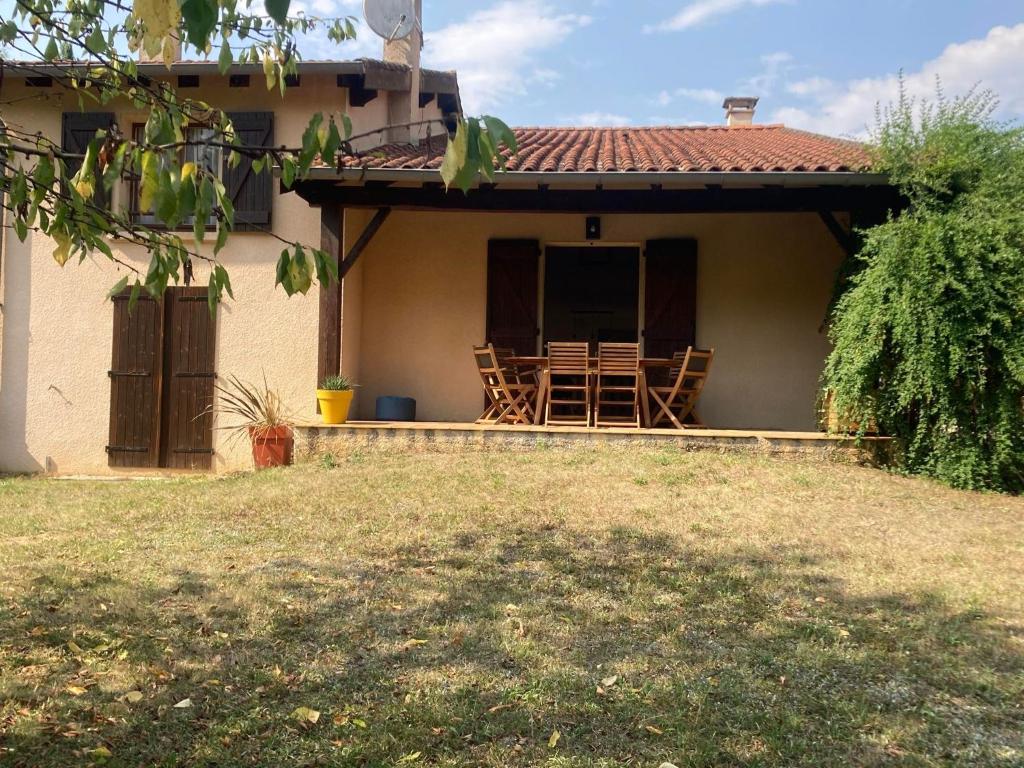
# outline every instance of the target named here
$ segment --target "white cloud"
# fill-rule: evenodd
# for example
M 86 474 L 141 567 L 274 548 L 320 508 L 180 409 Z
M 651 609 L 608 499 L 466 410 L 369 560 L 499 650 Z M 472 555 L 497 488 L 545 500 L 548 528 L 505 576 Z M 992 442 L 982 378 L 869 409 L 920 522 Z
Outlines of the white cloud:
M 713 18 L 733 13 L 748 7 L 759 6 L 790 2 L 790 0 L 693 0 L 673 16 L 656 24 L 645 26 L 644 31 L 649 33 L 654 32 L 668 32 L 685 30 L 699 25 Z
M 624 127 L 632 124 L 632 119 L 627 116 L 612 113 L 596 111 L 592 111 L 573 116 L 563 117 L 561 120 L 562 124 L 574 126 L 587 127 Z
M 935 100 L 936 77 L 941 79 L 943 91 L 949 97 L 963 94 L 975 86 L 995 91 L 1001 100 L 998 116 L 1009 119 L 1024 119 L 1024 23 L 1011 27 L 999 26 L 991 29 L 985 37 L 947 46 L 938 57 L 925 63 L 919 70 L 905 74 L 904 81 L 908 94 L 914 98 Z M 853 80 L 836 87 L 834 91 L 822 90 L 808 90 L 809 104 L 783 106 L 773 113 L 772 119 L 797 127 L 833 135 L 864 135 L 873 123 L 876 105 L 894 102 L 898 94 L 898 79 L 896 75 Z
M 740 84 L 741 89 L 748 91 L 744 95 L 763 97 L 771 94 L 779 81 L 792 67 L 793 56 L 789 53 L 784 51 L 763 54 L 760 58 L 762 66 L 762 71 Z
M 786 87 L 786 91 L 797 96 L 810 96 L 822 94 L 835 88 L 835 84 L 829 79 L 815 76 L 803 80 L 787 83 Z
M 721 104 L 725 97 L 722 92 L 709 88 L 694 88 L 682 87 L 670 91 L 662 90 L 654 100 L 656 104 L 663 107 L 668 105 L 681 98 L 704 103 L 713 104 Z
M 558 45 L 576 30 L 591 23 L 591 16 L 561 12 L 542 0 L 504 0 L 488 8 L 473 12 L 465 21 L 451 24 L 439 30 L 426 33 L 424 65 L 436 68 L 457 70 L 463 102 L 469 112 L 486 111 L 526 92 L 530 80 L 550 83 L 556 73 L 549 68 L 538 68 L 535 59 L 537 54 Z

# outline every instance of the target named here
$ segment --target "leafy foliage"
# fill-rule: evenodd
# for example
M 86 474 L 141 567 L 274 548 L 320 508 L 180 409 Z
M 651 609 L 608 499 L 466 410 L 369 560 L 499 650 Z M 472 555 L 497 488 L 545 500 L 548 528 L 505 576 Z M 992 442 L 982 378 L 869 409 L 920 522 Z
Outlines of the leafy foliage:
M 878 165 L 910 203 L 902 214 L 863 232 L 864 244 L 859 256 L 862 268 L 836 306 L 831 333 L 834 348 L 824 376 L 840 414 L 861 424 L 876 423 L 882 431 L 899 439 L 901 464 L 910 472 L 929 475 L 960 488 L 1024 491 L 1024 131 L 993 122 L 994 99 L 990 94 L 973 94 L 949 102 L 939 93 L 938 103 L 917 108 L 905 95 L 880 118 L 876 133 Z
M 231 296 L 230 281 L 218 258 L 234 227 L 234 210 L 218 172 L 185 160 L 187 146 L 221 150 L 232 169 L 247 157 L 255 173 L 272 173 L 277 166 L 286 188 L 305 178 L 314 163 L 336 168 L 341 154 L 353 154 L 351 140 L 382 131 L 382 126 L 354 137 L 348 114 L 312 114 L 298 147 L 242 145 L 226 112 L 199 99 L 181 98 L 169 85 L 141 76 L 133 55 L 142 52 L 172 64 L 178 43 L 201 56 L 215 55 L 222 75 L 237 63 L 261 64 L 268 89 L 286 90 L 287 77 L 297 73 L 301 58 L 298 35 L 322 29 L 338 45 L 356 37 L 352 18 L 323 19 L 292 11 L 290 0 L 266 0 L 266 16 L 250 11 L 251 0 L 137 0 L 131 6 L 120 0 L 14 0 L 12 12 L 0 17 L 0 43 L 20 60 L 19 71 L 52 75 L 57 64 L 59 83 L 77 99 L 80 110 L 126 98 L 133 108 L 150 112 L 141 140 L 123 135 L 116 126 L 98 130 L 82 155 L 61 150 L 60 140 L 6 125 L 0 133 L 0 177 L 15 232 L 23 241 L 33 229 L 54 239 L 53 258 L 62 266 L 74 257 L 80 261 L 97 251 L 135 275 L 133 301 L 142 289 L 156 295 L 191 271 L 192 258 L 210 262 L 211 311 L 225 292 Z M 504 167 L 502 148 L 514 150 L 514 137 L 506 125 L 495 118 L 462 119 L 445 161 L 444 178 L 466 190 L 479 175 L 492 180 L 495 166 Z M 320 249 L 286 239 L 277 270 L 277 282 L 289 295 L 307 292 L 314 281 L 338 280 L 337 264 Z M 127 211 L 110 210 L 97 200 L 99 190 L 111 191 L 127 170 L 140 176 L 139 212 L 152 215 L 154 224 L 144 223 Z M 147 248 L 151 261 L 144 276 L 112 250 L 109 242 L 117 238 Z M 215 222 L 212 248 L 205 247 L 209 221 Z M 191 243 L 173 230 L 191 224 Z M 192 126 L 208 128 L 201 139 L 188 129 Z M 125 277 L 115 288 L 121 291 L 131 279 Z M 464 138 L 472 135 L 472 152 Z

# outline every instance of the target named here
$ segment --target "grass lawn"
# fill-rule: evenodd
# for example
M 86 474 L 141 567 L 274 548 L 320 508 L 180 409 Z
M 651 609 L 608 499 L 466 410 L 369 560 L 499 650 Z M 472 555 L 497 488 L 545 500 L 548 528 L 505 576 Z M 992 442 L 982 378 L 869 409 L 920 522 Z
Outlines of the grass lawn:
M 0 479 L 0 765 L 419 766 L 710 766 L 1022 766 L 1024 758 L 1024 499 L 964 493 L 863 468 L 798 460 L 608 446 L 515 452 L 363 452 L 332 462 L 252 475 L 124 482 Z

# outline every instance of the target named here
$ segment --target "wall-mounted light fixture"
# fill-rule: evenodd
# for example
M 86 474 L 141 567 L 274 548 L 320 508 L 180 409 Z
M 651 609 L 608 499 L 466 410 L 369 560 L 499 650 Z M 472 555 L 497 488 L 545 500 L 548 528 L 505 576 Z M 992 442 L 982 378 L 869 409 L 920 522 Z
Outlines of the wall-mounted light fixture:
M 590 240 L 597 240 L 601 239 L 601 218 L 597 216 L 586 217 L 585 234 L 585 239 Z

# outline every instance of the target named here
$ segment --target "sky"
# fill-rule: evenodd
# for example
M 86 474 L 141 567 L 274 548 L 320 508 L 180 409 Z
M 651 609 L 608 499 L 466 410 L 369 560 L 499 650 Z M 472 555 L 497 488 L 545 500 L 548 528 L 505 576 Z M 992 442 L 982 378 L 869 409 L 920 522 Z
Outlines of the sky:
M 1001 102 L 996 116 L 1013 121 L 1024 121 L 1024 3 L 1019 0 L 571 0 L 424 0 L 424 66 L 458 71 L 464 107 L 469 114 L 493 114 L 516 126 L 592 125 L 615 126 L 722 124 L 722 99 L 727 95 L 760 97 L 755 122 L 784 124 L 837 136 L 862 137 L 874 123 L 876 105 L 889 103 L 897 93 L 897 74 L 902 71 L 909 93 L 920 98 L 935 98 L 937 75 L 948 97 L 977 87 L 994 90 Z M 340 47 L 312 39 L 304 57 L 380 56 L 382 41 L 362 26 L 360 39 Z M 362 0 L 296 0 L 314 16 L 362 15 Z

